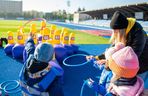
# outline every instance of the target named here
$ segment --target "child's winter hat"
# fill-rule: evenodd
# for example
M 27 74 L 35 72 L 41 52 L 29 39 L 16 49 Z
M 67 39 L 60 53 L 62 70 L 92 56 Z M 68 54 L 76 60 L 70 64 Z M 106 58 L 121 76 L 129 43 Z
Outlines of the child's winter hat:
M 54 52 L 54 49 L 52 45 L 47 43 L 40 43 L 36 48 L 34 54 L 35 59 L 39 61 L 47 63 L 51 60 L 52 60 Z
M 125 47 L 125 45 L 121 42 L 119 42 L 115 44 L 115 49 L 118 50 L 119 50 Z
M 105 57 L 107 61 L 112 55 L 112 53 L 113 55 L 116 51 L 115 47 L 112 47 L 108 49 L 105 51 Z
M 105 51 L 105 57 L 107 60 L 117 51 L 125 47 L 123 43 L 119 42 L 117 43 L 116 43 L 114 47 L 112 47 Z
M 111 20 L 110 27 L 113 29 L 122 29 L 127 28 L 128 24 L 128 20 L 127 19 L 123 14 L 118 11 L 116 11 L 113 16 Z
M 136 76 L 137 73 L 139 69 L 139 63 L 137 55 L 135 53 L 131 47 L 127 46 L 128 47 L 125 47 L 122 49 L 118 51 L 112 55 L 112 59 L 109 59 L 109 68 L 118 76 L 126 78 L 134 78 L 132 77 Z

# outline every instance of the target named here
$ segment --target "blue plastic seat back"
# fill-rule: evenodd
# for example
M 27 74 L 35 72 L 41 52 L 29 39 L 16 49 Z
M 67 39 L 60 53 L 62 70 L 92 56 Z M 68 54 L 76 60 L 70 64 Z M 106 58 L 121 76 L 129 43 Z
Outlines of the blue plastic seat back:
M 56 68 L 52 67 L 49 73 L 46 73 L 48 74 L 44 77 L 46 78 L 42 78 L 44 79 L 40 82 L 38 84 L 40 91 L 43 91 L 41 92 L 45 91 L 46 91 L 46 90 L 51 83 L 53 82 L 56 77 L 57 76 L 61 76 L 62 75 L 61 72 L 59 72 Z

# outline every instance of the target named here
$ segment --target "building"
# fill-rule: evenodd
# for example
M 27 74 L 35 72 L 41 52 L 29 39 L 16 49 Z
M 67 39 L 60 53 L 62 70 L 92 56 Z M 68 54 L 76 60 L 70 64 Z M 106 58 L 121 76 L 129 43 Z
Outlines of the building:
M 90 15 L 86 14 L 83 14 L 75 13 L 73 19 L 73 23 L 78 23 L 80 21 L 92 19 Z
M 8 14 L 12 13 L 13 14 L 17 13 L 18 14 L 22 14 L 22 1 L 6 0 L 0 0 L 0 14 Z
M 83 11 L 76 14 L 86 14 L 90 16 L 94 19 L 103 19 L 107 20 L 111 19 L 111 18 L 115 11 L 119 11 L 121 12 L 128 17 L 133 17 L 139 20 L 143 20 L 148 21 L 148 2 L 145 2 L 143 3 L 130 5 L 120 6 L 115 7 L 111 8 L 99 9 L 99 10 Z M 78 18 L 74 20 L 81 20 L 82 17 L 76 17 Z M 75 17 L 75 14 L 74 15 Z

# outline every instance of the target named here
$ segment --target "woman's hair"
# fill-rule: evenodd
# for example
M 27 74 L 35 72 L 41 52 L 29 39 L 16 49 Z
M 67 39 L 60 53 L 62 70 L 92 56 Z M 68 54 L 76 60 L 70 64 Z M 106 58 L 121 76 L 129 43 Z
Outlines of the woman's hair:
M 111 35 L 110 43 L 114 44 L 118 42 L 122 42 L 125 46 L 126 44 L 126 29 L 119 29 L 118 28 L 119 32 L 113 32 L 112 37 Z

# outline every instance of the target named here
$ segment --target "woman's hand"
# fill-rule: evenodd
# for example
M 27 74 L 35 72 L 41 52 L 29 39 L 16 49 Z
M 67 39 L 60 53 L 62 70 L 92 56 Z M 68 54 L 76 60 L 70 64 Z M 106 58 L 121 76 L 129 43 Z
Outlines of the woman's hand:
M 98 62 L 96 63 L 101 65 L 106 63 L 106 60 L 104 59 L 99 60 L 95 61 Z
M 86 56 L 87 61 L 89 61 L 93 59 L 95 57 L 91 55 L 90 56 Z
M 99 64 L 105 64 L 106 62 L 106 60 L 104 59 L 100 59 L 102 60 L 97 60 L 96 63 Z M 90 55 L 91 56 L 86 56 L 87 61 L 89 61 L 93 59 L 94 58 L 96 58 L 94 56 Z

